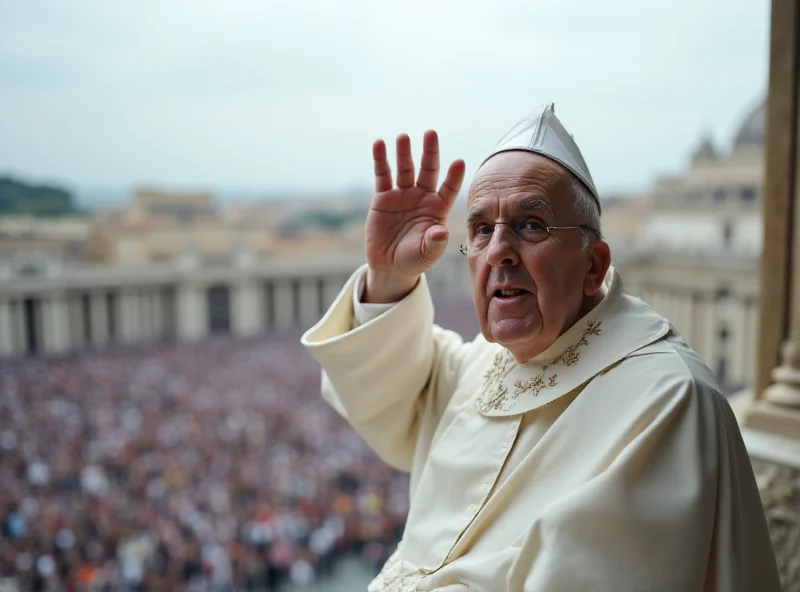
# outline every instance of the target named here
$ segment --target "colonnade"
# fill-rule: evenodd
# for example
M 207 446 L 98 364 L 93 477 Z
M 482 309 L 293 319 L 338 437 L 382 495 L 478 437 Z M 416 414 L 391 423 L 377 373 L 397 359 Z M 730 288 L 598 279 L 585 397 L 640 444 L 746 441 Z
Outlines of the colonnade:
M 91 348 L 100 348 L 112 343 L 128 345 L 171 340 L 194 342 L 221 331 L 246 338 L 267 331 L 294 328 L 305 329 L 317 322 L 332 303 L 355 268 L 361 264 L 361 256 L 348 257 L 256 264 L 228 269 L 155 265 L 136 269 L 108 268 L 76 271 L 58 277 L 22 278 L 0 284 L 0 358 L 39 354 L 61 354 Z M 468 295 L 468 270 L 461 254 L 445 258 L 428 277 L 433 297 L 447 298 L 453 294 Z
M 347 276 L 334 275 L 308 278 L 290 278 L 265 281 L 249 278 L 231 283 L 207 283 L 190 280 L 175 284 L 141 285 L 133 287 L 75 287 L 17 294 L 0 294 L 0 357 L 11 357 L 36 353 L 59 354 L 89 348 L 100 348 L 110 343 L 134 344 L 173 339 L 189 342 L 200 340 L 212 333 L 210 291 L 225 295 L 222 308 L 217 307 L 216 314 L 222 315 L 222 325 L 232 334 L 247 337 L 272 329 L 294 327 L 307 328 L 318 320 L 342 288 Z
M 759 306 L 757 296 L 751 293 L 736 293 L 725 290 L 713 291 L 654 283 L 649 283 L 638 288 L 636 293 L 662 315 L 669 319 L 673 326 L 710 367 L 720 381 L 736 386 L 751 384 L 755 377 Z

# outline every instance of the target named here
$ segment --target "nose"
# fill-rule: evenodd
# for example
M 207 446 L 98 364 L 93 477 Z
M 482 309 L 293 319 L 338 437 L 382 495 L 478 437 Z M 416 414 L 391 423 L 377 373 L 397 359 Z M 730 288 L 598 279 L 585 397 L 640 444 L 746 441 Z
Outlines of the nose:
M 494 228 L 486 254 L 488 264 L 493 267 L 515 267 L 519 262 L 520 258 L 516 246 L 515 237 L 511 229 L 504 224 L 496 224 Z

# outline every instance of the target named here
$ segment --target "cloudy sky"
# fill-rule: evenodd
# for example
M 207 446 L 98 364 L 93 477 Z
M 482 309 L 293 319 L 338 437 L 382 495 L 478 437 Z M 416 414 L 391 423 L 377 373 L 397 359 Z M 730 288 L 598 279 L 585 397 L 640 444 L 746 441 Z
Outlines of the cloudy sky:
M 724 146 L 735 132 L 737 121 L 760 100 L 766 89 L 768 66 L 769 0 L 674 0 L 656 3 L 639 0 L 494 0 L 490 3 L 467 0 L 306 0 L 299 2 L 264 0 L 115 0 L 0 0 L 0 174 L 11 173 L 36 181 L 59 181 L 78 191 L 156 184 L 175 188 L 265 192 L 298 191 L 335 194 L 359 186 L 371 187 L 371 141 L 380 136 L 392 141 L 398 132 L 408 132 L 418 148 L 423 130 L 434 127 L 440 134 L 444 159 L 465 158 L 470 176 L 482 157 L 512 123 L 546 101 L 555 101 L 557 114 L 577 139 L 601 192 L 640 191 L 659 175 L 679 170 L 704 132 Z

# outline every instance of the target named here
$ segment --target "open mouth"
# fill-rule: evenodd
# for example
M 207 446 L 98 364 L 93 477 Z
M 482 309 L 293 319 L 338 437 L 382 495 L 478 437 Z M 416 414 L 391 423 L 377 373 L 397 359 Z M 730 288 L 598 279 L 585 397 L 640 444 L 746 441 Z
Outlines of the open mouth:
M 495 298 L 505 299 L 509 299 L 530 293 L 526 290 L 520 289 L 506 289 L 504 290 L 497 290 L 493 293 Z

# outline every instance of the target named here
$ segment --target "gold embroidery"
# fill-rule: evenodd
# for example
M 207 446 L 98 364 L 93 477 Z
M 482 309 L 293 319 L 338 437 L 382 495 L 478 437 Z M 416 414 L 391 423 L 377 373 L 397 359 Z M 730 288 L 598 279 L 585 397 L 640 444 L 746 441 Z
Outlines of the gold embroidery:
M 513 405 L 514 400 L 521 395 L 529 392 L 536 396 L 544 389 L 553 387 L 558 384 L 558 374 L 547 375 L 547 371 L 557 365 L 572 366 L 579 361 L 580 349 L 589 343 L 588 339 L 589 335 L 598 335 L 602 334 L 601 321 L 589 320 L 583 334 L 578 342 L 568 347 L 548 364 L 544 365 L 538 374 L 525 381 L 516 381 L 514 385 L 514 392 L 510 396 L 508 387 L 504 384 L 504 380 L 516 365 L 516 361 L 508 350 L 504 349 L 496 354 L 492 365 L 484 374 L 485 381 L 484 386 L 476 402 L 477 407 L 483 414 L 493 410 L 509 411 Z
M 428 572 L 419 571 L 411 572 L 403 572 L 402 563 L 397 549 L 386 562 L 378 575 L 372 582 L 369 587 L 369 592 L 415 592 L 417 584 Z

